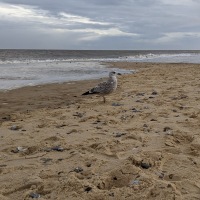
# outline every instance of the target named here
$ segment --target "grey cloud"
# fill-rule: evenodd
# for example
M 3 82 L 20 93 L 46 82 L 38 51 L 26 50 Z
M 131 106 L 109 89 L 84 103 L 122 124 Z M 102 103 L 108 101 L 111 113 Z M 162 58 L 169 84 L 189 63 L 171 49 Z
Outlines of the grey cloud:
M 26 21 L 7 21 L 0 18 L 0 26 L 4 33 L 0 33 L 4 38 L 12 27 L 13 32 L 8 34 L 14 41 L 10 44 L 6 44 L 9 46 L 15 45 L 20 47 L 20 45 L 16 40 L 23 40 L 23 38 L 17 38 L 16 35 L 22 32 L 20 29 L 25 29 L 23 35 L 29 35 L 27 41 L 24 36 L 24 43 L 30 48 L 35 48 L 36 41 L 43 40 L 43 42 L 38 42 L 39 47 L 43 44 L 44 48 L 51 46 L 51 48 L 70 48 L 115 49 L 166 49 L 175 48 L 181 48 L 185 49 L 190 48 L 199 48 L 200 39 L 197 37 L 200 32 L 199 22 L 200 14 L 199 10 L 200 2 L 197 0 L 184 0 L 185 3 L 181 4 L 179 0 L 100 0 L 68 0 L 66 1 L 62 0 L 58 1 L 50 0 L 3 0 L 2 2 L 12 5 L 23 5 L 32 6 L 36 10 L 40 9 L 46 12 L 44 20 L 39 21 L 31 19 Z M 177 38 L 172 42 L 170 36 L 180 33 L 188 33 L 188 37 Z M 60 13 L 65 13 L 76 17 L 69 19 L 63 17 Z M 43 28 L 49 32 L 48 38 L 44 36 Z M 197 36 L 195 38 L 195 32 Z M 1 38 L 0 42 L 3 42 Z M 169 42 L 164 42 L 164 40 Z

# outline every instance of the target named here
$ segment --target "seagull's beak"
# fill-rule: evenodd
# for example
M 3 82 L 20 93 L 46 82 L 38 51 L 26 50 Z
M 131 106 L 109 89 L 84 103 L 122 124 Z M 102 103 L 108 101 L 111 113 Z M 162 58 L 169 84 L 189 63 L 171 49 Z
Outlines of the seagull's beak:
M 117 73 L 117 75 L 123 75 L 121 73 Z

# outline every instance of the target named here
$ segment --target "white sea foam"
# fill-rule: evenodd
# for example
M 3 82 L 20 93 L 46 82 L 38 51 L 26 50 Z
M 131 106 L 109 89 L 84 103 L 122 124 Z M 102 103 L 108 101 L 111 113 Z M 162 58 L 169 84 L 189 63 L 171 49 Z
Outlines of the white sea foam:
M 138 55 L 122 57 L 121 59 L 124 60 L 132 62 L 134 61 L 137 62 L 159 62 L 163 63 L 164 62 L 177 63 L 181 62 L 190 63 L 200 63 L 200 54 L 190 53 L 172 54 L 156 54 L 148 53 L 150 54 L 142 55 Z
M 57 64 L 63 62 L 63 63 L 82 62 L 116 62 L 120 61 L 135 62 L 169 62 L 174 63 L 172 62 L 178 63 L 176 62 L 196 63 L 200 63 L 200 53 L 168 53 L 170 54 L 164 53 L 157 54 L 151 53 L 147 53 L 149 54 L 141 54 L 125 56 L 121 56 L 113 58 L 86 58 L 81 58 L 53 59 L 37 59 L 9 60 L 0 60 L 0 65 L 7 64 L 28 64 L 26 65 L 37 63 L 52 63 Z

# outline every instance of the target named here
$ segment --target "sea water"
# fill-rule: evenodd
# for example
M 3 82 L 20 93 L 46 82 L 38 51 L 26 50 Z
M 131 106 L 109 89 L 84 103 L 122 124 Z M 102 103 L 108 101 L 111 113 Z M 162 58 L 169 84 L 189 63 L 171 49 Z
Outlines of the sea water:
M 200 63 L 200 51 L 88 51 L 54 50 L 0 50 L 0 90 L 8 90 L 26 86 L 30 86 L 51 83 L 60 83 L 65 82 L 99 78 L 108 76 L 108 71 L 114 70 L 120 73 L 131 73 L 134 71 L 107 68 L 107 62 L 116 62 L 120 61 L 127 62 L 149 62 L 172 63 Z

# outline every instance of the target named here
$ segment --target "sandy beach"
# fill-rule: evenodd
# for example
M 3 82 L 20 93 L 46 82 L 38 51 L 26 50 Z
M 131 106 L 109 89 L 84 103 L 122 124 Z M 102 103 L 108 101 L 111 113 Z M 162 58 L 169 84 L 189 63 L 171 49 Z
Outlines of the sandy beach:
M 94 86 L 102 80 L 93 80 L 28 87 L 0 93 L 0 200 L 29 200 L 34 198 L 44 200 L 147 200 L 195 200 L 200 199 L 200 99 L 200 64 L 166 64 L 144 63 L 123 63 L 117 62 L 109 64 L 114 67 L 138 70 L 133 74 L 118 76 L 118 87 L 116 92 L 107 97 L 107 101 L 104 105 L 102 98 L 97 96 L 81 96 L 82 93 Z

